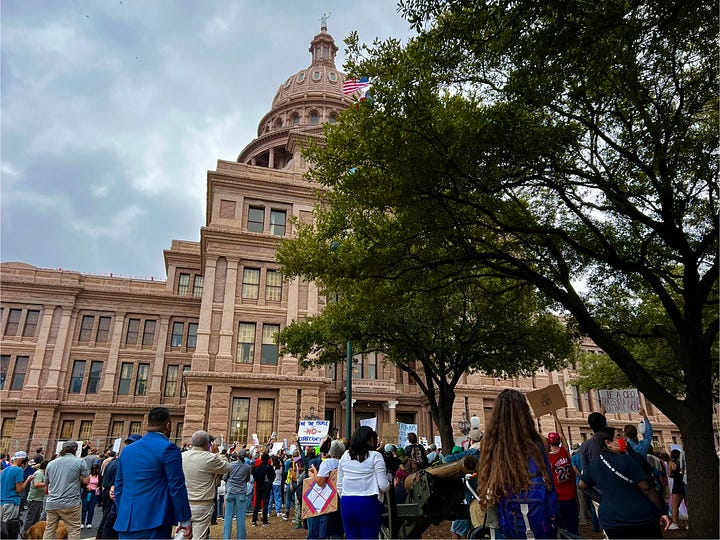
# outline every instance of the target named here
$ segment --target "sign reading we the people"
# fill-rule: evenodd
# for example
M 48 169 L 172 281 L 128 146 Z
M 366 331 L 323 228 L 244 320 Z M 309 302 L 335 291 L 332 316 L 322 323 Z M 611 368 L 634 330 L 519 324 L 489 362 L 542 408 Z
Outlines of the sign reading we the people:
M 297 437 L 299 446 L 319 446 L 328 434 L 330 425 L 330 420 L 300 420 Z
M 605 407 L 606 412 L 611 413 L 630 413 L 639 412 L 641 407 L 639 393 L 637 389 L 631 388 L 629 389 L 623 389 L 601 390 L 598 391 L 600 403 Z

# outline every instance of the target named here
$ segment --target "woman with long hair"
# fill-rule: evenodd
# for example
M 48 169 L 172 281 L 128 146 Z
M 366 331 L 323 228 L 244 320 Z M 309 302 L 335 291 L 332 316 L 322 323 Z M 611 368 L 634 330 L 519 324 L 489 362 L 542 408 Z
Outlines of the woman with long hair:
M 497 507 L 501 531 L 505 537 L 525 538 L 526 521 L 520 511 L 520 503 L 528 499 L 531 492 L 543 497 L 529 504 L 528 521 L 536 538 L 557 538 L 558 504 L 544 440 L 538 433 L 525 396 L 517 390 L 505 389 L 496 398 L 492 415 L 481 443 L 478 483 L 478 493 L 485 495 L 485 505 Z
M 351 437 L 348 450 L 342 455 L 338 467 L 337 489 L 340 496 L 340 507 L 346 539 L 377 539 L 382 525 L 383 501 L 384 493 L 390 488 L 384 459 L 378 451 L 378 438 L 373 429 L 367 426 L 361 426 Z

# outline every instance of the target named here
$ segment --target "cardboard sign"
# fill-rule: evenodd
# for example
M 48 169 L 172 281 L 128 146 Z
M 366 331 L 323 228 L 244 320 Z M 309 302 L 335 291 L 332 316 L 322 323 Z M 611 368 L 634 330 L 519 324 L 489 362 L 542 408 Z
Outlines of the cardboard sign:
M 380 438 L 387 444 L 392 444 L 397 446 L 398 442 L 399 426 L 396 424 L 383 423 Z
M 338 510 L 339 498 L 336 487 L 337 479 L 337 468 L 330 473 L 325 486 L 321 487 L 316 483 L 314 478 L 307 478 L 303 480 L 303 486 L 302 490 L 303 496 L 301 518 L 305 519 L 316 516 L 333 512 Z
M 556 384 L 527 393 L 526 396 L 537 418 L 546 414 L 550 414 L 559 409 L 567 407 L 567 403 L 564 395 L 559 385 Z
M 602 390 L 598 391 L 600 402 L 605 408 L 607 413 L 618 413 L 622 412 L 629 413 L 635 413 L 640 411 L 640 399 L 637 389 L 631 388 L 629 389 L 624 389 Z
M 330 420 L 301 420 L 299 426 L 297 437 L 299 446 L 320 446 L 324 438 L 328 435 L 330 424 Z

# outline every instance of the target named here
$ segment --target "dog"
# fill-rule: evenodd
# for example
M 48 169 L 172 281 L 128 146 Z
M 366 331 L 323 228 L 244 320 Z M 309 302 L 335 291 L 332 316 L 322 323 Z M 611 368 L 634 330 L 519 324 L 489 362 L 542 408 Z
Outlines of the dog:
M 47 523 L 46 521 L 39 521 L 32 526 L 24 533 L 23 538 L 31 540 L 40 540 L 43 538 Z M 60 520 L 56 530 L 56 538 L 60 540 L 67 540 L 68 536 L 68 531 L 64 521 Z

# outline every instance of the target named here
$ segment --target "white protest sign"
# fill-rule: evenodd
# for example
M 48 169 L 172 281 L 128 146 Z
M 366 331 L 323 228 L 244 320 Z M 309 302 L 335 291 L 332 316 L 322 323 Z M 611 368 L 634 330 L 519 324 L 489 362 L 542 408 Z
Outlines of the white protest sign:
M 640 408 L 640 401 L 637 389 L 632 388 L 630 389 L 624 389 L 602 390 L 598 391 L 600 402 L 605 408 L 606 412 L 611 413 L 626 413 L 639 412 Z
M 113 443 L 113 448 L 111 449 L 117 453 L 120 451 L 121 442 L 122 442 L 121 438 L 116 438 Z
M 363 426 L 367 426 L 376 431 L 377 423 L 377 417 L 373 417 L 373 418 L 364 419 L 360 420 L 360 425 Z
M 440 435 L 435 435 L 434 438 L 434 442 L 437 448 L 440 449 L 442 448 L 442 444 L 441 437 Z
M 399 428 L 398 439 L 398 446 L 403 448 L 409 444 L 407 437 L 407 434 L 412 432 L 417 434 L 417 424 L 412 424 L 398 423 Z
M 259 445 L 259 439 L 257 434 L 255 433 L 253 433 L 251 437 L 252 438 L 252 442 L 255 446 Z
M 270 452 L 271 455 L 277 455 L 279 451 L 283 449 L 285 443 L 281 442 L 276 442 L 275 444 L 274 442 Z
M 300 422 L 297 436 L 299 445 L 304 446 L 319 446 L 324 438 L 326 437 L 329 431 L 330 424 L 330 420 L 301 420 Z

